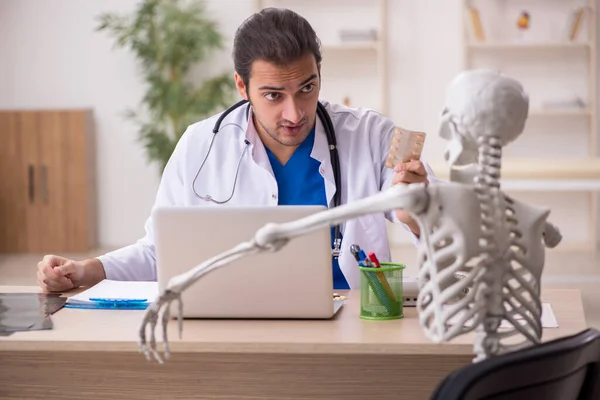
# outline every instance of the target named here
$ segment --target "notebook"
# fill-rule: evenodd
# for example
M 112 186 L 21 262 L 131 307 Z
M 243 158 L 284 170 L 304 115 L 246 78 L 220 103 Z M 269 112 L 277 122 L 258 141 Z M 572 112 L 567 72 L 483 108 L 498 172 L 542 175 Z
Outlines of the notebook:
M 68 298 L 65 307 L 70 308 L 105 309 L 146 309 L 151 302 L 158 296 L 158 286 L 157 282 L 136 281 L 117 281 L 105 279 L 94 286 L 78 294 Z

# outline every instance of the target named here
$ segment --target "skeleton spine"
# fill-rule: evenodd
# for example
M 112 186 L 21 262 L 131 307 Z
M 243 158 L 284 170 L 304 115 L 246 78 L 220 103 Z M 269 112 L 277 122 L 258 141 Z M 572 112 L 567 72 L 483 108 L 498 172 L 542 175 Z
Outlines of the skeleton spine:
M 479 167 L 478 174 L 474 180 L 474 189 L 479 201 L 481 221 L 481 242 L 483 258 L 480 265 L 485 269 L 483 279 L 487 287 L 484 295 L 486 299 L 485 303 L 489 308 L 493 289 L 489 286 L 494 279 L 491 262 L 500 258 L 498 244 L 494 239 L 494 234 L 496 230 L 496 220 L 498 203 L 497 198 L 500 186 L 500 175 L 502 148 L 499 139 L 493 136 L 481 135 L 478 139 L 478 163 Z M 494 332 L 499 324 L 498 318 L 489 315 L 485 315 L 476 340 L 476 348 L 483 350 L 485 356 L 489 356 L 499 344 L 495 335 L 489 336 L 490 330 Z M 483 358 L 482 354 L 478 355 Z
M 498 190 L 500 187 L 500 173 L 502 148 L 499 140 L 495 137 L 491 137 L 482 135 L 478 137 L 479 151 L 479 170 L 478 175 L 474 178 L 475 192 L 479 200 L 480 209 L 482 221 L 482 238 L 485 239 L 487 252 L 494 251 L 498 245 L 491 240 L 493 233 L 494 216 L 496 203 L 494 199 L 498 194 Z

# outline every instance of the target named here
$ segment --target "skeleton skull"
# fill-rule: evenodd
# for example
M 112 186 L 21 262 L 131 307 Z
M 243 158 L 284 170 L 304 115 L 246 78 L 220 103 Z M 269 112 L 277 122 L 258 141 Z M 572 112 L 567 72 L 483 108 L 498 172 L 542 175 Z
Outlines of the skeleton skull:
M 529 100 L 520 83 L 512 78 L 506 77 L 495 71 L 489 70 L 463 71 L 449 85 L 446 97 L 446 106 L 442 113 L 439 135 L 448 141 L 445 157 L 451 168 L 455 166 L 463 166 L 476 163 L 478 155 L 478 136 L 493 136 L 499 138 L 503 147 L 516 139 L 523 131 L 528 114 Z

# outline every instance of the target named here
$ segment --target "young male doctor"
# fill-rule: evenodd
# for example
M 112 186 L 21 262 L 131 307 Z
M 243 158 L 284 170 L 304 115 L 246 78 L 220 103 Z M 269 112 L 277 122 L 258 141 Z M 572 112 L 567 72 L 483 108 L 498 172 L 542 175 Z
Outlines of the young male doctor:
M 292 11 L 284 9 L 266 9 L 248 18 L 239 28 L 235 36 L 233 55 L 237 88 L 240 94 L 250 104 L 238 107 L 224 116 L 216 135 L 212 132 L 221 113 L 189 126 L 176 147 L 162 176 L 154 207 L 169 206 L 284 205 L 333 205 L 334 194 L 339 191 L 342 204 L 370 196 L 394 184 L 424 182 L 432 179 L 430 169 L 418 160 L 410 161 L 392 170 L 384 166 L 395 124 L 389 119 L 372 110 L 353 108 L 322 102 L 334 128 L 339 159 L 341 187 L 336 188 L 333 165 L 325 131 L 325 122 L 317 114 L 321 77 L 321 57 L 319 40 L 308 22 Z M 38 265 L 38 283 L 45 291 L 61 291 L 76 287 L 93 285 L 105 278 L 115 280 L 157 280 L 152 221 L 150 217 L 145 224 L 146 235 L 136 243 L 92 259 L 77 261 L 47 254 Z M 348 249 L 354 243 L 377 254 L 381 262 L 391 259 L 385 219 L 403 224 L 416 241 L 420 229 L 407 213 L 397 210 L 388 214 L 364 216 L 343 224 L 340 258 L 331 257 L 335 289 L 355 288 L 360 284 L 355 260 Z

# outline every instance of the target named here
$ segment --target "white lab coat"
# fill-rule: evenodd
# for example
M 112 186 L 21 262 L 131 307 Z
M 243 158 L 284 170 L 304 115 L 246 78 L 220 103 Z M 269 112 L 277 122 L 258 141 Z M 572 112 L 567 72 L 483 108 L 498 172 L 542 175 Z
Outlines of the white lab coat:
M 256 132 L 253 124 L 246 117 L 246 106 L 241 106 L 225 117 L 207 158 L 192 189 L 192 184 L 209 148 L 213 135 L 212 130 L 219 114 L 190 126 L 182 136 L 164 171 L 153 207 L 173 206 L 277 205 L 278 188 L 266 151 Z M 343 204 L 372 195 L 390 186 L 394 172 L 384 166 L 393 133 L 394 122 L 374 111 L 361 108 L 357 109 L 323 102 L 331 118 L 336 134 L 341 171 L 342 191 L 341 200 Z M 375 252 L 381 261 L 390 261 L 390 252 L 385 219 L 398 223 L 394 212 L 384 214 L 366 215 L 349 221 L 342 225 L 343 239 L 339 262 L 341 268 L 351 288 L 359 287 L 360 279 L 356 261 L 348 249 L 350 245 L 357 244 L 366 250 Z M 103 264 L 108 279 L 121 280 L 157 280 L 152 219 L 148 218 L 145 225 L 146 235 L 134 244 L 98 257 Z M 324 178 L 327 201 L 331 207 L 336 187 L 325 133 L 321 120 L 317 118 L 314 146 L 310 156 L 321 163 L 320 171 Z M 239 174 L 231 200 L 224 205 L 220 205 L 200 199 L 196 194 L 203 196 L 207 194 L 218 200 L 229 198 L 240 159 Z M 434 179 L 430 169 L 425 163 L 430 181 Z M 409 235 L 416 239 L 407 227 L 403 225 Z M 244 143 L 245 138 L 249 141 L 249 145 Z M 246 153 L 242 155 L 247 145 Z

